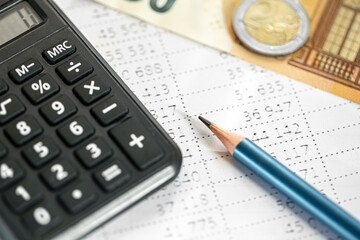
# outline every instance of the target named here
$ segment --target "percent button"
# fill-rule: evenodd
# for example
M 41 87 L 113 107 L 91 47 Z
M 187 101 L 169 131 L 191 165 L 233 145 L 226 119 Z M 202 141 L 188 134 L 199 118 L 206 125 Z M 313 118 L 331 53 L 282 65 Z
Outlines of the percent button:
M 47 74 L 39 77 L 34 80 L 28 84 L 22 89 L 27 98 L 34 104 L 38 104 L 43 101 L 50 97 L 58 92 L 60 88 L 53 78 L 49 75 Z

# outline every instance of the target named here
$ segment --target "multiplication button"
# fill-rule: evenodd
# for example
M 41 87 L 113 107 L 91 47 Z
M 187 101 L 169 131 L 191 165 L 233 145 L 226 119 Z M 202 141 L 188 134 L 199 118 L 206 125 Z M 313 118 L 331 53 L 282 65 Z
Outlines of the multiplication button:
M 135 164 L 139 168 L 143 170 L 147 168 L 153 164 L 161 158 L 163 154 L 152 135 L 149 131 L 145 129 L 141 123 L 134 118 L 130 118 L 124 122 L 109 131 L 111 136 L 121 149 L 123 149 L 125 152 Z
M 88 105 L 94 102 L 110 92 L 110 88 L 104 81 L 99 79 L 98 77 L 93 77 L 85 81 L 78 86 L 74 88 L 74 92 L 77 96 L 84 104 Z
M 110 98 L 102 102 L 91 109 L 91 112 L 98 122 L 104 126 L 106 126 L 110 124 L 127 114 L 128 110 L 128 109 L 117 97 L 113 96 L 110 97 Z
M 56 71 L 63 80 L 68 84 L 72 84 L 88 75 L 93 71 L 93 67 L 84 59 L 78 55 L 67 61 L 58 67 L 57 66 Z
M 26 85 L 23 89 L 24 93 L 27 97 L 33 104 L 37 104 L 45 100 L 59 91 L 59 89 L 60 89 L 58 85 L 51 76 L 46 74 L 40 77 Z
M 77 112 L 77 109 L 75 105 L 71 100 L 70 98 L 65 95 L 61 95 L 44 106 L 39 109 L 40 113 L 46 120 L 49 124 L 54 125 L 55 125 L 59 123 Z

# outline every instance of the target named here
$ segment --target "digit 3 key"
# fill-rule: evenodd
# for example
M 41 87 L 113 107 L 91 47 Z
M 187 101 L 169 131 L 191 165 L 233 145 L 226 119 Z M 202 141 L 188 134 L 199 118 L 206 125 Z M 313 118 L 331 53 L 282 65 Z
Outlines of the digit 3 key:
M 52 1 L 43 0 L 21 1 L 0 0 L 0 69 L 1 73 L 0 82 L 0 238 L 16 240 L 43 239 L 76 239 L 85 235 L 176 177 L 181 165 L 181 155 L 178 148 L 154 120 L 123 82 L 106 63 Z

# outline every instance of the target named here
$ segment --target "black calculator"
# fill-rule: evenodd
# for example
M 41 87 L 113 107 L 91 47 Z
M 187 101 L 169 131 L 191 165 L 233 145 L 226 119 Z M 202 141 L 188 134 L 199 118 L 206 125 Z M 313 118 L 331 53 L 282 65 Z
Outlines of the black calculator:
M 118 214 L 175 178 L 180 168 L 182 159 L 180 151 L 164 130 L 160 127 L 117 75 L 52 1 L 48 0 L 0 0 L 0 196 L 0 238 L 5 240 L 20 239 L 78 239 Z

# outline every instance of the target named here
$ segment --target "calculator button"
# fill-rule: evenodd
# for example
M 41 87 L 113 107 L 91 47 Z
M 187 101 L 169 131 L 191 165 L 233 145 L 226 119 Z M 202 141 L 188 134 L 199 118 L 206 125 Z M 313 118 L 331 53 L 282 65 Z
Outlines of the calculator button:
M 84 59 L 78 55 L 73 58 L 67 61 L 58 67 L 56 69 L 57 72 L 64 81 L 68 84 L 72 84 L 88 75 L 93 71 L 93 67 Z
M 77 96 L 84 104 L 89 105 L 110 92 L 110 88 L 104 81 L 99 79 L 96 77 L 92 77 L 81 84 L 75 88 L 74 87 L 74 92 Z
M 79 149 L 75 152 L 76 157 L 87 167 L 90 168 L 105 160 L 111 156 L 112 155 L 112 151 L 111 149 L 104 140 L 100 139 L 96 139 L 96 140 L 90 142 L 83 147 Z
M 0 158 L 4 157 L 7 153 L 7 150 L 5 146 L 0 142 Z
M 21 83 L 25 81 L 39 73 L 43 70 L 43 68 L 39 61 L 35 59 L 31 59 L 18 66 L 9 72 L 10 77 L 14 80 L 15 83 Z
M 0 165 L 0 189 L 2 189 L 6 188 L 12 184 L 20 179 L 24 174 L 24 172 L 16 162 L 12 160 L 12 161 L 1 162 Z
M 98 122 L 104 126 L 106 126 L 112 123 L 127 114 L 128 110 L 125 106 L 117 97 L 113 96 L 108 99 L 97 105 L 93 108 L 92 107 L 91 112 Z
M 77 173 L 74 169 L 68 162 L 64 161 L 59 161 L 49 166 L 39 174 L 41 175 L 41 176 L 44 181 L 49 187 L 53 189 L 57 189 L 64 185 L 76 177 Z
M 33 182 L 27 180 L 22 183 L 18 185 L 14 188 L 9 191 L 5 194 L 5 198 L 7 202 L 14 211 L 19 213 L 23 212 L 30 207 L 36 203 L 42 198 L 42 194 Z
M 21 119 L 7 126 L 5 130 L 5 133 L 8 137 L 16 146 L 20 146 L 31 140 L 42 133 L 43 129 L 35 119 L 34 117 L 30 116 L 26 116 Z
M 139 168 L 143 170 L 147 168 L 157 161 L 161 158 L 163 154 L 156 142 L 153 138 L 151 133 L 143 127 L 141 123 L 134 118 L 130 118 L 116 127 L 110 130 L 110 135 L 114 140 L 125 152 L 135 164 Z
M 4 80 L 0 79 L 0 95 L 8 91 L 8 87 L 6 83 L 5 84 Z
M 23 154 L 28 162 L 34 167 L 38 167 L 52 160 L 60 154 L 60 150 L 59 148 L 53 140 L 49 138 L 45 138 L 41 140 L 31 145 L 31 146 L 24 150 Z
M 88 184 L 81 183 L 67 191 L 60 196 L 60 200 L 61 202 L 70 213 L 77 213 L 89 206 L 92 202 L 93 203 L 96 198 L 95 194 L 88 185 Z
M 107 167 L 98 172 L 96 172 L 94 176 L 96 180 L 104 190 L 109 191 L 109 192 L 114 190 L 124 184 L 130 177 L 126 170 L 121 167 L 117 162 L 113 161 L 111 164 L 107 165 Z
M 58 85 L 51 76 L 46 74 L 29 83 L 22 89 L 27 98 L 34 104 L 37 104 L 45 100 L 59 91 L 59 89 L 60 89 Z
M 26 109 L 25 107 L 16 95 L 12 94 L 9 95 L 4 97 L 0 99 L 0 125 L 2 125 L 16 117 L 25 111 Z
M 61 222 L 61 218 L 56 214 L 54 208 L 51 208 L 46 206 L 40 205 L 42 206 L 38 206 L 27 213 L 24 217 L 24 221 L 29 230 L 37 234 L 42 234 L 48 231 L 53 228 Z
M 71 121 L 64 126 L 58 129 L 58 133 L 62 140 L 69 146 L 73 146 L 79 143 L 88 137 L 92 135 L 95 131 L 94 129 L 86 118 L 82 116 L 80 116 Z
M 44 52 L 43 50 L 43 56 L 50 64 L 54 64 L 64 59 L 75 52 L 76 50 L 75 46 L 69 40 L 65 39 L 64 39 L 48 49 L 47 48 Z
M 41 114 L 46 120 L 46 121 L 50 123 L 48 124 L 55 125 L 74 114 L 78 111 L 75 105 L 70 99 L 70 98 L 65 95 L 61 95 L 61 96 L 55 99 L 49 103 L 39 109 Z

